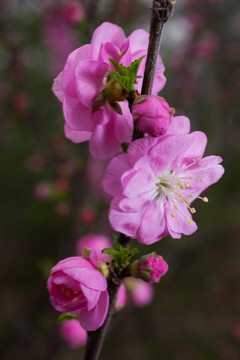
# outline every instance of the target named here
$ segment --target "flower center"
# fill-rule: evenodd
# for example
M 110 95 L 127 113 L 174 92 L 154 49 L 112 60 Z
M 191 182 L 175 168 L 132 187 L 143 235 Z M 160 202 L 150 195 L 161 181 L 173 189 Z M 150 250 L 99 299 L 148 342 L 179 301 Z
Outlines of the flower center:
M 164 171 L 158 178 L 156 184 L 156 188 L 155 197 L 168 200 L 166 205 L 169 206 L 170 214 L 172 217 L 176 217 L 176 212 L 178 212 L 184 217 L 188 224 L 191 224 L 192 222 L 191 218 L 187 218 L 185 214 L 181 210 L 181 204 L 185 204 L 192 215 L 196 212 L 195 208 L 191 207 L 191 203 L 190 199 L 197 198 L 201 199 L 204 202 L 208 202 L 208 198 L 204 197 L 196 196 L 192 191 L 192 180 L 195 178 L 192 176 L 182 174 L 178 174 L 174 171 Z M 180 169 L 183 170 L 195 164 L 200 160 L 199 159 L 184 168 Z M 199 181 L 206 181 L 202 177 Z

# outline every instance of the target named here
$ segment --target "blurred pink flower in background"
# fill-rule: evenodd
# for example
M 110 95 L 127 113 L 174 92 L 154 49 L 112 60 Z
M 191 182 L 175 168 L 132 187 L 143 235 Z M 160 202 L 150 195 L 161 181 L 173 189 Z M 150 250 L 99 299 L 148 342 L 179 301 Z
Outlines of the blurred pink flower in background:
M 68 320 L 66 320 L 60 324 L 59 328 L 59 332 L 62 339 L 67 342 L 69 346 L 73 348 L 84 347 L 86 343 L 87 339 L 87 332 L 81 326 L 78 320 L 72 319 Z
M 85 226 L 90 226 L 94 224 L 96 220 L 97 216 L 96 217 L 96 212 L 93 208 L 87 207 L 83 207 L 77 211 L 77 218 L 79 222 Z
M 75 29 L 71 27 L 71 26 L 63 14 L 59 13 L 49 12 L 45 17 L 43 23 L 43 29 L 42 31 L 43 41 L 49 50 L 51 56 L 51 60 L 48 68 L 53 77 L 59 72 L 64 64 L 69 53 L 76 47 L 77 43 L 77 35 Z
M 194 52 L 196 56 L 202 59 L 209 59 L 213 57 L 218 48 L 219 44 L 219 36 L 215 33 L 210 32 L 203 34 L 202 38 L 195 44 L 194 45 Z
M 81 2 L 77 1 L 72 1 L 62 6 L 62 13 L 65 19 L 69 21 L 69 22 L 73 24 L 81 22 L 84 18 L 85 18 L 86 14 L 85 10 Z
M 88 235 L 82 237 L 78 239 L 76 246 L 76 251 L 77 255 L 82 255 L 83 249 L 85 247 L 96 250 L 95 251 L 97 256 L 97 260 L 105 262 L 109 261 L 109 255 L 107 254 L 102 254 L 101 251 L 105 248 L 110 248 L 112 247 L 110 239 L 107 236 L 101 235 L 88 234 Z
M 151 284 L 144 281 L 140 279 L 137 279 L 133 277 L 129 277 L 124 279 L 124 283 L 126 286 L 128 292 L 130 293 L 131 299 L 134 305 L 138 307 L 142 307 L 146 306 L 150 304 L 153 298 L 154 292 L 153 286 Z
M 126 288 L 124 284 L 122 283 L 120 286 L 120 287 L 118 291 L 116 302 L 114 308 L 117 310 L 119 310 L 125 305 L 126 301 L 127 294 L 126 292 Z
M 52 185 L 50 182 L 46 181 L 41 181 L 37 183 L 34 188 L 34 194 L 36 198 L 42 201 L 46 201 L 50 199 L 52 195 Z

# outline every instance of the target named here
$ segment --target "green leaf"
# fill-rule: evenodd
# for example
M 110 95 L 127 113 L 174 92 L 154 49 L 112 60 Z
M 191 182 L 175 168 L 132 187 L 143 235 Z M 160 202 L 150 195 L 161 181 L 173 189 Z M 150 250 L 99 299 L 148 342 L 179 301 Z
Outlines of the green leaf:
M 62 323 L 63 321 L 68 320 L 74 319 L 78 320 L 78 317 L 77 316 L 70 313 L 64 313 L 60 315 L 57 320 L 59 322 L 57 323 Z
M 128 266 L 130 258 L 134 256 L 139 250 L 135 248 L 133 249 L 123 248 L 121 244 L 119 242 L 116 236 L 114 239 L 114 245 L 115 249 L 111 249 L 107 248 L 102 250 L 102 253 L 106 253 L 107 254 L 112 258 L 114 262 L 114 266 L 117 268 L 124 268 Z
M 145 56 L 143 56 L 131 63 L 132 64 L 128 67 L 123 66 L 125 65 L 120 64 L 116 61 L 113 59 L 109 58 L 109 60 L 114 66 L 117 72 L 116 72 L 112 70 L 111 69 L 110 74 L 114 80 L 118 82 L 128 93 L 133 91 L 134 90 L 134 86 L 137 78 L 142 77 L 137 75 L 138 70 L 141 62 L 144 57 Z
M 129 74 L 133 76 L 135 78 L 134 81 L 136 80 L 138 70 L 141 63 L 141 62 L 145 56 L 143 56 L 133 62 L 131 64 L 129 68 L 128 67 L 129 71 Z
M 113 71 L 110 71 L 110 73 L 113 79 L 119 83 L 127 92 L 131 92 L 133 89 L 133 83 L 132 79 L 128 76 L 120 75 Z

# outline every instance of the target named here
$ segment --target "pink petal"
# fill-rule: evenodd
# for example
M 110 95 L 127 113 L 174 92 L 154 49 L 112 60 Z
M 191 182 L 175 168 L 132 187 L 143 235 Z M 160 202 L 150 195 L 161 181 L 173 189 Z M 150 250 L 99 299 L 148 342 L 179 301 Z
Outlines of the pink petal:
M 64 128 L 65 136 L 70 140 L 75 143 L 80 143 L 86 141 L 87 141 L 91 138 L 92 134 L 92 132 L 84 131 L 79 131 L 71 129 L 69 125 L 66 123 L 65 122 Z
M 186 134 L 190 132 L 190 120 L 185 116 L 175 116 L 177 117 L 173 117 L 171 122 L 167 130 L 167 133 L 171 135 L 184 134 Z
M 90 311 L 84 309 L 76 313 L 79 317 L 79 321 L 82 327 L 87 331 L 94 331 L 98 329 L 104 322 L 108 311 L 109 301 L 109 296 L 107 291 L 105 291 L 101 293 L 99 300 L 95 308 L 94 308 Z
M 69 55 L 65 66 L 63 70 L 63 74 L 62 83 L 64 90 L 75 78 L 75 69 L 80 61 L 84 59 L 87 59 L 91 57 L 92 47 L 92 45 L 88 44 L 87 44 L 75 50 Z
M 82 60 L 76 68 L 75 72 L 77 88 L 79 97 L 82 104 L 91 109 L 92 107 L 93 100 L 95 100 L 98 96 L 103 87 L 103 80 L 108 70 L 109 66 L 105 63 L 100 61 L 86 60 Z
M 88 311 L 92 310 L 96 305 L 99 299 L 101 292 L 96 290 L 90 289 L 90 288 L 85 286 L 81 284 L 81 288 L 83 293 L 87 300 L 87 306 Z
M 103 181 L 103 185 L 106 192 L 111 195 L 114 196 L 116 195 L 122 191 L 122 187 L 121 182 L 120 180 L 123 173 L 129 169 L 128 157 L 126 154 L 122 154 L 112 159 L 106 170 L 106 172 Z
M 67 268 L 71 268 L 80 267 L 84 268 L 93 269 L 94 268 L 92 264 L 89 261 L 82 257 L 78 256 L 73 256 L 75 257 L 69 257 L 58 262 L 51 270 L 51 274 L 53 274 L 58 271 L 61 271 Z
M 69 126 L 70 127 L 74 130 L 83 131 L 87 131 L 89 132 L 93 130 L 93 124 L 91 118 L 91 111 L 81 103 L 79 98 L 78 98 L 76 93 L 74 93 L 74 84 L 70 84 L 68 88 L 68 90 L 65 94 L 63 102 L 63 109 L 64 117 Z
M 159 155 L 165 161 L 169 164 L 169 170 L 174 170 L 181 166 L 182 160 L 185 157 L 196 158 L 201 157 L 206 145 L 206 137 L 204 133 L 200 132 L 192 132 L 194 133 L 183 135 L 179 135 L 167 136 L 156 146 L 149 153 L 156 156 Z
M 133 237 L 135 237 L 136 233 L 137 230 L 140 224 L 142 215 L 141 212 L 133 213 L 129 213 L 121 211 L 119 204 L 124 197 L 121 195 L 117 195 L 112 201 L 110 206 L 109 219 L 112 226 L 114 230 L 121 232 L 128 236 Z
M 67 275 L 71 277 L 75 280 L 80 282 L 82 284 L 92 289 L 101 291 L 105 291 L 107 287 L 107 283 L 105 278 L 104 277 L 99 271 L 95 269 L 79 268 L 72 268 L 68 269 L 64 269 L 63 272 Z
M 133 122 L 132 115 L 129 109 L 127 101 L 123 101 L 125 102 L 120 102 L 119 104 L 122 110 L 122 115 L 116 114 L 115 123 L 115 130 L 116 138 L 118 139 L 119 143 L 130 142 L 131 142 L 133 131 Z
M 111 119 L 106 125 L 99 125 L 95 127 L 92 137 L 90 141 L 90 151 L 93 157 L 97 159 L 108 159 L 115 155 L 115 154 L 121 150 L 121 147 L 115 136 L 114 123 Z
M 128 149 L 128 154 L 131 165 L 134 166 L 135 163 L 143 156 L 148 155 L 148 154 L 152 147 L 156 145 L 158 141 L 158 138 L 143 138 L 145 139 L 134 140 L 136 141 L 132 142 Z
M 93 35 L 91 43 L 93 47 L 93 55 L 95 59 L 98 59 L 98 57 L 102 44 L 109 42 L 116 46 L 120 49 L 125 41 L 126 39 L 124 32 L 120 27 L 114 24 L 108 22 L 104 22 L 106 23 L 101 24 L 95 31 Z
M 52 90 L 53 92 L 60 102 L 63 102 L 64 95 L 64 91 L 62 85 L 62 72 L 60 72 L 56 78 L 54 80 L 53 87 L 52 85 Z
M 109 58 L 113 59 L 117 61 L 119 60 L 119 48 L 113 44 L 109 42 L 103 44 L 101 48 L 99 56 L 99 60 L 107 62 L 109 62 Z M 110 67 L 115 69 L 112 64 L 111 63 Z
M 119 207 L 123 212 L 132 213 L 144 212 L 144 211 L 148 206 L 151 202 L 154 195 L 154 191 L 148 191 L 150 192 L 146 192 L 139 195 L 138 196 L 129 198 L 125 197 L 119 202 Z
M 140 51 L 147 51 L 148 47 L 149 37 L 149 33 L 146 31 L 142 29 L 138 29 L 131 33 L 128 38 L 130 42 L 130 47 L 132 55 L 137 52 Z
M 166 227 L 164 212 L 164 204 L 162 199 L 158 198 L 153 201 L 147 208 L 144 214 L 139 228 L 137 232 L 137 237 L 140 242 L 144 244 L 149 245 L 159 240 Z
M 147 167 L 146 168 L 142 168 L 140 169 L 134 174 L 126 185 L 123 191 L 123 195 L 131 198 L 136 196 L 142 193 L 147 192 L 153 190 L 154 192 L 155 184 L 155 180 L 156 178 L 151 168 Z
M 197 226 L 195 222 L 192 219 L 191 213 L 189 212 L 187 207 L 186 204 L 181 204 L 183 203 L 178 202 L 179 210 L 174 209 L 170 203 L 169 201 L 169 206 L 171 210 L 166 209 L 166 216 L 168 228 L 169 228 L 174 232 L 180 234 L 189 235 L 196 231 L 197 230 Z M 175 215 L 173 218 L 170 214 L 171 211 L 174 211 Z M 188 223 L 189 220 L 192 220 L 191 224 Z

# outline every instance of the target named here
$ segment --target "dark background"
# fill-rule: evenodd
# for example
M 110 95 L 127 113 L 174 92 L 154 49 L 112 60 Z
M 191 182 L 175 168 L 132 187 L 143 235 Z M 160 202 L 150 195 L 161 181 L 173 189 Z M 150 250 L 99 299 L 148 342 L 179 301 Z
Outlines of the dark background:
M 46 281 L 51 266 L 61 259 L 75 254 L 75 243 L 79 236 L 89 233 L 112 234 L 107 218 L 109 200 L 102 192 L 101 179 L 106 163 L 89 161 L 87 144 L 74 145 L 64 137 L 61 106 L 51 91 L 52 81 L 61 69 L 70 51 L 90 41 L 92 32 L 102 21 L 110 21 L 122 26 L 127 35 L 138 27 L 149 29 L 151 0 L 83 1 L 87 16 L 80 22 L 70 23 L 63 17 L 61 9 L 68 1 L 1 0 L 0 5 L 0 69 L 2 73 L 0 83 L 1 117 L 0 129 L 1 161 L 0 189 L 1 257 L 0 335 L 3 360 L 65 360 L 82 359 L 83 350 L 72 350 L 59 338 L 56 311 L 51 307 L 46 289 Z M 169 265 L 169 272 L 155 287 L 155 296 L 151 305 L 142 309 L 128 305 L 114 317 L 102 354 L 102 359 L 177 360 L 240 360 L 240 291 L 239 186 L 240 170 L 239 133 L 240 43 L 240 9 L 238 0 L 177 0 L 174 16 L 164 29 L 161 53 L 166 69 L 167 83 L 161 94 L 176 110 L 177 115 L 185 114 L 191 119 L 192 129 L 206 132 L 209 140 L 206 153 L 223 156 L 226 173 L 219 182 L 204 193 L 209 199 L 208 205 L 196 201 L 198 231 L 191 236 L 175 240 L 168 237 L 142 251 L 149 252 L 154 250 L 163 255 Z

